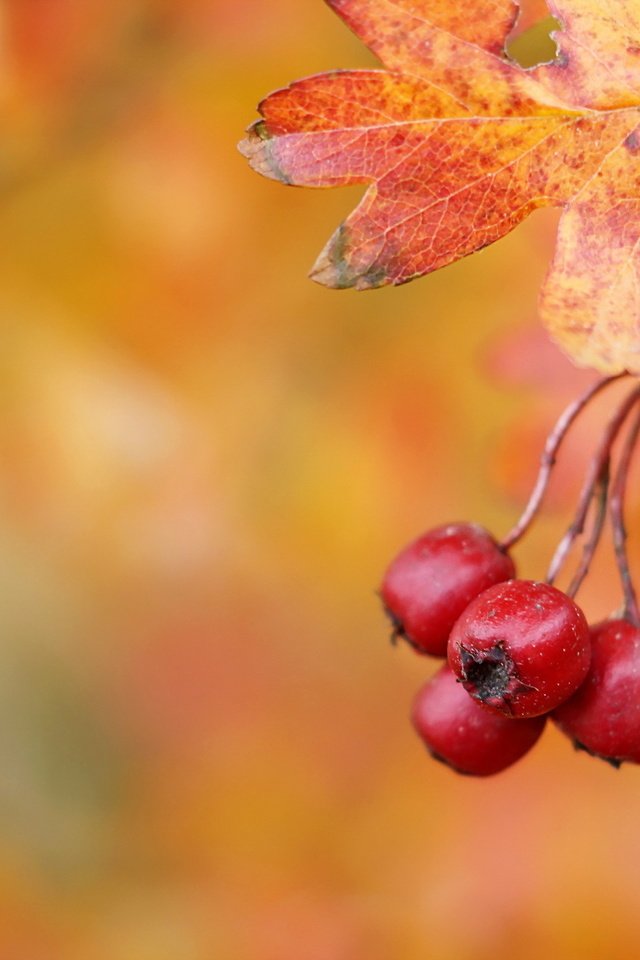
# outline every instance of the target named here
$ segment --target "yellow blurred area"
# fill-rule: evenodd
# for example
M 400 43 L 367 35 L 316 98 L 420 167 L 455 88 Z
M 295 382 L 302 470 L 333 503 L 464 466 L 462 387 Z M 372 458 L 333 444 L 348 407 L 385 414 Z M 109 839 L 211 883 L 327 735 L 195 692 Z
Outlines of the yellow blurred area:
M 0 960 L 507 960 L 636 958 L 640 934 L 635 881 L 640 850 L 638 770 L 616 771 L 574 752 L 553 729 L 522 764 L 486 783 L 459 778 L 428 759 L 406 720 L 412 695 L 433 667 L 404 648 L 393 651 L 375 592 L 382 571 L 398 547 L 430 525 L 469 517 L 502 534 L 513 521 L 535 471 L 540 441 L 560 408 L 585 380 L 528 329 L 553 240 L 554 214 L 539 215 L 494 247 L 411 286 L 365 294 L 324 290 L 305 278 L 316 253 L 358 196 L 356 192 L 287 190 L 252 174 L 234 148 L 262 95 L 296 77 L 330 68 L 366 66 L 374 61 L 320 0 L 218 0 L 6 0 L 0 8 L 0 185 L 1 451 L 0 604 Z M 585 433 L 538 532 L 517 551 L 522 574 L 537 578 L 564 529 Z M 600 564 L 582 600 L 591 616 L 601 616 L 619 602 L 610 567 Z

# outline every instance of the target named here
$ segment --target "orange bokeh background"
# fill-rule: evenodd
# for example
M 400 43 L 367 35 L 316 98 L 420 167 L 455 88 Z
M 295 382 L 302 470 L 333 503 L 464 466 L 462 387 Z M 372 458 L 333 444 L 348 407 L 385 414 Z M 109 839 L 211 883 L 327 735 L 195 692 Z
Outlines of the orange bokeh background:
M 320 0 L 234 0 L 5 0 L 0 17 L 0 93 L 2 104 L 0 311 L 3 320 L 1 449 L 0 842 L 0 960 L 507 960 L 636 958 L 640 941 L 636 880 L 640 843 L 640 773 L 578 756 L 553 728 L 524 762 L 488 782 L 460 778 L 428 759 L 406 720 L 412 695 L 434 665 L 390 645 L 375 593 L 383 567 L 404 542 L 432 524 L 469 517 L 502 534 L 513 522 L 535 472 L 539 445 L 562 405 L 592 377 L 562 359 L 535 325 L 536 293 L 552 249 L 555 213 L 537 214 L 501 243 L 420 282 L 367 294 L 327 291 L 305 279 L 317 252 L 357 197 L 357 191 L 291 191 L 253 175 L 234 148 L 261 95 L 293 78 L 329 68 L 370 65 L 371 57 Z M 594 422 L 577 431 L 541 522 L 516 555 L 524 576 L 539 577 L 567 521 Z M 606 553 L 581 598 L 590 617 L 603 616 L 620 602 Z M 634 562 L 640 570 L 637 538 L 630 538 Z

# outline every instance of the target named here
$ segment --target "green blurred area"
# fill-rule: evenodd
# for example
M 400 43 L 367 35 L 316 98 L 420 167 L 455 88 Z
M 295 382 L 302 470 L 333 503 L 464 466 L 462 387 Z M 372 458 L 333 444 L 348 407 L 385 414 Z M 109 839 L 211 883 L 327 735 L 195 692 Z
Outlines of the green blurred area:
M 634 770 L 615 772 L 573 752 L 552 729 L 530 759 L 494 781 L 469 783 L 428 760 L 406 721 L 411 697 L 433 666 L 390 646 L 374 589 L 394 551 L 426 527 L 451 519 L 475 519 L 499 533 L 511 525 L 535 472 L 540 442 L 560 407 L 588 379 L 556 354 L 535 325 L 536 294 L 551 251 L 555 214 L 537 214 L 501 243 L 418 283 L 368 294 L 328 291 L 306 280 L 306 271 L 359 192 L 287 190 L 250 172 L 234 147 L 261 96 L 294 78 L 328 68 L 367 66 L 373 59 L 319 0 L 222 3 L 205 0 L 9 0 L 2 7 L 0 206 L 2 359 L 0 590 L 0 959 L 12 960 L 450 960 L 635 958 L 639 923 L 634 901 L 639 803 Z M 517 556 L 523 573 L 540 577 L 567 517 L 592 425 L 577 437 L 545 519 Z M 584 601 L 590 616 L 602 616 L 618 602 L 615 581 L 602 564 Z M 522 62 L 549 43 L 547 27 L 512 48 Z

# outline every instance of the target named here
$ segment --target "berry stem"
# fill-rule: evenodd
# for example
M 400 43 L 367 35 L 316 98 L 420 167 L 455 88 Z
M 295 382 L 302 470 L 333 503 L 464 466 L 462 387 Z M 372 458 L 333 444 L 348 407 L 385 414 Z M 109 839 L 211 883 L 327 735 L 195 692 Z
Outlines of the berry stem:
M 589 538 L 584 545 L 581 560 L 572 580 L 565 593 L 573 599 L 589 572 L 592 560 L 600 540 L 607 514 L 607 506 L 610 476 L 610 458 L 608 458 L 595 489 L 592 501 L 597 506 Z
M 548 487 L 559 449 L 570 428 L 578 416 L 596 394 L 611 383 L 627 375 L 625 372 L 602 378 L 593 384 L 564 410 L 548 436 L 541 457 L 539 472 L 528 502 L 517 522 L 500 543 L 501 549 L 506 551 L 521 539 L 529 528 L 539 510 Z
M 581 491 L 575 516 L 558 546 L 551 561 L 546 580 L 549 584 L 553 584 L 574 542 L 583 531 L 589 508 L 596 494 L 596 489 L 608 471 L 612 446 L 629 413 L 640 397 L 640 386 L 636 386 L 624 399 L 609 422 L 603 434 L 599 445 L 589 464 L 585 480 Z M 597 541 L 593 546 L 592 552 L 596 550 Z
M 640 612 L 636 593 L 630 571 L 627 548 L 627 533 L 624 517 L 625 497 L 630 466 L 640 432 L 640 409 L 625 439 L 613 484 L 609 506 L 615 555 L 624 593 L 624 617 L 636 627 L 640 626 Z

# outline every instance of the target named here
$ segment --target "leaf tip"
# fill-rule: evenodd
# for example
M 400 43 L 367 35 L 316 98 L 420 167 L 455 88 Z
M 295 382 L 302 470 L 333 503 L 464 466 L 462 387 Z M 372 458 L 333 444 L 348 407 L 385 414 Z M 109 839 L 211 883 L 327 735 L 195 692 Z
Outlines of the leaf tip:
M 252 124 L 247 130 L 247 134 L 237 145 L 238 150 L 249 162 L 251 168 L 265 177 L 276 180 L 290 186 L 292 181 L 283 170 L 276 155 L 275 148 L 276 140 L 270 132 L 265 121 L 261 119 Z
M 355 269 L 351 255 L 349 228 L 343 222 L 327 244 L 316 261 L 309 275 L 312 280 L 327 287 L 335 289 L 344 289 L 353 288 L 359 290 L 376 288 L 391 282 L 384 269 L 377 265 L 370 265 L 364 269 Z

